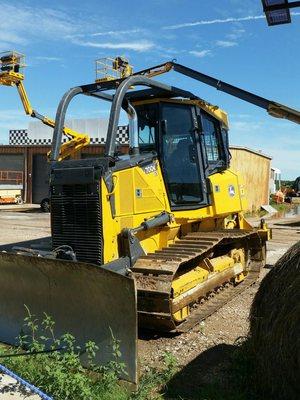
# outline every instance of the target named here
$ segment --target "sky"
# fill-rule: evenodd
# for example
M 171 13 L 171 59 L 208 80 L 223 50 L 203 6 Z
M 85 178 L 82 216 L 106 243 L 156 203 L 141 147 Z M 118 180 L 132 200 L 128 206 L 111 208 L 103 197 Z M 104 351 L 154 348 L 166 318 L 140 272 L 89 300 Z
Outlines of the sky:
M 0 15 L 0 51 L 16 50 L 26 54 L 25 83 L 33 108 L 46 115 L 54 117 L 59 100 L 70 87 L 93 82 L 95 78 L 95 59 L 108 56 L 126 55 L 136 71 L 151 66 L 175 59 L 180 63 L 274 101 L 300 110 L 300 81 L 299 77 L 300 57 L 299 47 L 300 39 L 300 8 L 293 9 L 291 24 L 269 27 L 263 14 L 261 0 L 132 0 L 128 2 L 117 0 L 51 0 L 31 0 L 13 1 L 1 0 Z M 284 179 L 294 179 L 300 175 L 300 127 L 292 122 L 270 117 L 264 110 L 172 72 L 156 79 L 190 90 L 211 103 L 219 106 L 228 113 L 230 125 L 230 143 L 261 151 L 271 156 L 273 166 L 280 168 Z M 8 143 L 8 129 L 24 129 L 28 127 L 29 117 L 25 116 L 16 89 L 0 86 L 0 143 Z M 106 117 L 109 111 L 109 104 L 85 97 L 74 100 L 70 107 L 68 116 L 73 118 Z

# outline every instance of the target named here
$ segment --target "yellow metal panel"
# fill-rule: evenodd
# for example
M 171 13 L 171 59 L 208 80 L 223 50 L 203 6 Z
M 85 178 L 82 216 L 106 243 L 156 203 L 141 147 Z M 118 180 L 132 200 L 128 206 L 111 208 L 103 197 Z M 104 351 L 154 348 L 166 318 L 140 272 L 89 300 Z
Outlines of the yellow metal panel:
M 123 228 L 131 228 L 139 226 L 144 220 L 153 217 L 161 212 L 165 210 L 169 211 L 165 189 L 159 165 L 156 160 L 155 167 L 151 172 L 145 170 L 139 166 L 131 167 L 125 170 L 114 172 L 113 177 L 114 187 L 110 195 L 104 182 L 102 180 L 102 207 L 104 239 L 104 261 L 108 262 L 119 257 L 118 250 L 118 236 Z M 174 238 L 179 228 L 175 223 L 172 228 L 158 228 L 138 233 L 138 237 L 146 253 L 154 251 L 167 245 L 169 240 Z M 111 206 L 109 199 L 112 195 L 114 197 L 115 207 L 115 216 L 112 215 Z
M 174 313 L 173 316 L 175 320 L 179 322 L 182 321 L 188 317 L 190 313 L 189 306 L 185 306 L 187 307 L 184 307 L 180 310 Z
M 245 267 L 245 254 L 243 249 L 235 249 L 228 254 L 210 259 L 204 259 L 199 266 L 176 277 L 172 283 L 173 295 L 174 299 L 208 280 L 211 276 L 233 267 L 240 264 L 241 268 Z M 189 306 L 185 306 L 185 307 L 173 314 L 176 321 L 180 321 L 187 317 L 189 313 Z M 245 274 L 241 273 L 235 277 L 237 283 L 241 281 L 245 278 Z
M 133 226 L 133 216 L 125 216 L 118 218 L 119 221 L 120 231 L 125 228 L 132 228 Z
M 133 215 L 134 213 L 133 197 L 134 193 L 133 170 L 132 168 L 126 170 L 120 171 L 114 174 L 117 178 L 116 189 L 116 199 L 117 215 Z
M 225 171 L 227 172 L 211 175 L 210 179 L 212 186 L 212 196 L 214 212 L 215 215 L 220 214 L 229 213 L 242 210 L 242 206 L 239 187 L 238 176 L 230 170 Z
M 235 263 L 235 260 L 231 257 L 227 255 L 223 255 L 225 256 L 220 256 L 209 260 L 213 268 L 213 272 L 220 272 L 230 267 L 233 267 Z
M 196 268 L 180 276 L 173 281 L 172 285 L 173 293 L 173 297 L 175 298 L 185 292 L 206 280 L 209 274 L 208 270 L 201 267 L 196 267 Z
M 225 216 L 234 213 L 238 213 L 244 209 L 246 200 L 244 188 L 240 184 L 238 175 L 229 169 L 223 172 L 214 174 L 209 177 L 211 184 L 211 197 L 212 201 L 211 206 L 200 208 L 195 210 L 175 211 L 174 215 L 177 223 L 182 224 L 205 220 L 206 223 L 211 230 L 217 228 L 215 218 L 219 217 L 221 222 Z M 203 225 L 201 221 L 201 229 Z
M 104 248 L 104 256 L 105 262 L 118 258 L 118 236 L 122 229 L 137 227 L 145 220 L 155 216 L 165 210 L 170 212 L 168 200 L 159 164 L 156 160 L 155 167 L 149 172 L 139 166 L 131 167 L 125 170 L 114 172 L 113 177 L 114 186 L 113 193 L 115 204 L 115 216 L 112 216 L 111 206 L 109 200 L 110 196 L 104 183 L 102 185 L 103 223 L 105 235 Z M 146 253 L 155 251 L 174 242 L 180 230 L 181 234 L 185 234 L 193 230 L 211 230 L 231 227 L 226 225 L 231 218 L 231 214 L 242 214 L 245 192 L 240 183 L 239 178 L 233 171 L 228 170 L 221 173 L 216 173 L 210 177 L 212 193 L 211 195 L 212 205 L 194 210 L 172 211 L 174 221 L 163 228 L 158 228 L 147 231 L 140 231 L 137 236 Z M 243 219 L 237 219 L 237 223 L 243 224 Z
M 166 197 L 166 193 L 162 178 L 161 172 L 157 161 L 155 161 L 155 169 L 151 172 L 145 172 L 144 169 L 138 166 L 129 168 L 122 171 L 117 171 L 113 174 L 116 178 L 115 190 L 116 216 L 131 215 L 135 216 L 134 221 L 138 226 L 145 218 L 153 216 L 164 210 L 168 210 L 168 205 Z M 144 214 L 138 218 L 138 214 Z
M 156 171 L 150 173 L 146 173 L 142 168 L 134 168 L 134 190 L 135 188 L 134 205 L 135 213 L 153 212 L 163 210 L 165 209 L 164 187 L 162 185 L 161 177 L 160 179 L 161 174 Z M 156 166 L 158 169 L 158 162 Z

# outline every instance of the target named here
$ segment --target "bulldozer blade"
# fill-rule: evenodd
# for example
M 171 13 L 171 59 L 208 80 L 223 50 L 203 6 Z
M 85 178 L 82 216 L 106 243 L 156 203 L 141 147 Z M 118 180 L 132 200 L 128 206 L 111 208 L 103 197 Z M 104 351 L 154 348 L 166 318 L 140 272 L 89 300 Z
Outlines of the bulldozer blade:
M 121 356 L 120 361 L 126 365 L 126 373 L 119 377 L 137 385 L 137 305 L 135 283 L 133 278 L 87 263 L 60 260 L 1 252 L 0 257 L 0 341 L 14 345 L 18 344 L 18 335 L 24 331 L 24 317 L 26 317 L 25 304 L 33 315 L 41 322 L 45 312 L 54 319 L 56 338 L 65 333 L 71 333 L 76 339 L 76 345 L 83 346 L 88 341 L 94 341 L 99 347 L 96 357 L 95 363 L 101 366 L 116 358 L 112 353 L 112 334 L 120 343 Z M 87 365 L 87 356 L 84 352 L 82 356 L 82 364 Z

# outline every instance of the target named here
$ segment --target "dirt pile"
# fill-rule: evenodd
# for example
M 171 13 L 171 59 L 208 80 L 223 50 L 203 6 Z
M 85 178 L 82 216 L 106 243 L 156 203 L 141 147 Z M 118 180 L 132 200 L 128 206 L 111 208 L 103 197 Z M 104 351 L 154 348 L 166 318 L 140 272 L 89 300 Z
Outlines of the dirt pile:
M 300 386 L 300 375 L 299 371 L 300 357 L 300 241 L 293 246 L 280 258 L 272 269 L 263 280 L 253 302 L 250 314 L 250 347 L 254 354 L 256 379 L 260 389 L 262 389 L 266 396 L 273 398 L 290 400 L 298 398 Z

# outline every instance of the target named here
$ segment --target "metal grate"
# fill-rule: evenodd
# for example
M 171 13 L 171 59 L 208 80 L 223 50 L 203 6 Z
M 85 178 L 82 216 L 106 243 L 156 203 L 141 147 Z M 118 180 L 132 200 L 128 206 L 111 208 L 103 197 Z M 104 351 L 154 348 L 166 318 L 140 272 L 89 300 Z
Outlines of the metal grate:
M 53 186 L 51 189 L 51 215 L 52 237 L 53 249 L 63 245 L 71 246 L 76 255 L 78 261 L 82 261 L 100 265 L 103 263 L 102 214 L 100 199 L 101 195 L 100 190 L 100 184 L 65 185 Z

